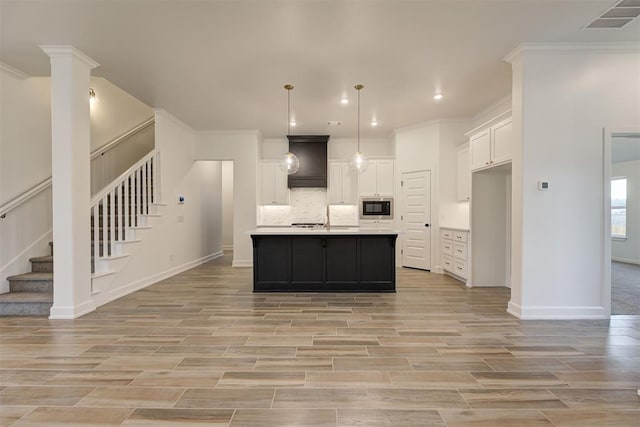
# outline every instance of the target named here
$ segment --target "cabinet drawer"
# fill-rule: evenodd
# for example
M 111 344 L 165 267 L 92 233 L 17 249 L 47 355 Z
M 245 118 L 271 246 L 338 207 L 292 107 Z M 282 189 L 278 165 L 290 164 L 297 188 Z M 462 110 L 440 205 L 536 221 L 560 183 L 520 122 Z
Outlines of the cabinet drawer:
M 441 243 L 441 253 L 449 255 L 453 255 L 453 243 L 450 241 L 442 238 Z
M 467 265 L 466 261 L 461 261 L 456 259 L 455 258 L 453 262 L 454 266 L 453 273 L 463 278 L 467 278 Z
M 453 242 L 453 256 L 458 259 L 465 260 L 467 259 L 467 243 Z
M 441 238 L 451 240 L 453 239 L 453 231 L 445 229 L 442 229 L 441 232 Z
M 442 258 L 443 269 L 447 271 L 453 272 L 454 267 L 453 264 L 453 260 L 451 256 L 445 255 L 443 253 Z
M 468 240 L 468 233 L 465 232 L 455 231 L 453 233 L 453 240 L 457 242 L 467 242 Z

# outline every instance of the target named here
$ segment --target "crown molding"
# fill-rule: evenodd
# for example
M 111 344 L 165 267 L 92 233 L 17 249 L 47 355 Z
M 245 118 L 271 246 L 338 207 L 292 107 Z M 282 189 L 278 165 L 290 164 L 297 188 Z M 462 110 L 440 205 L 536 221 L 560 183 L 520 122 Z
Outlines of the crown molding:
M 635 53 L 640 53 L 640 43 L 635 41 L 628 42 L 586 42 L 564 43 L 522 43 L 504 57 L 504 61 L 511 63 L 520 55 L 525 52 L 540 52 L 571 53 L 586 52 L 609 53 L 620 53 L 624 52 Z
M 50 58 L 68 56 L 72 56 L 77 59 L 83 62 L 92 69 L 98 67 L 100 64 L 79 50 L 72 46 L 68 45 L 38 45 Z
M 1 71 L 7 75 L 17 79 L 22 80 L 26 79 L 30 77 L 29 75 L 15 68 L 10 66 L 4 62 L 0 62 L 0 71 Z

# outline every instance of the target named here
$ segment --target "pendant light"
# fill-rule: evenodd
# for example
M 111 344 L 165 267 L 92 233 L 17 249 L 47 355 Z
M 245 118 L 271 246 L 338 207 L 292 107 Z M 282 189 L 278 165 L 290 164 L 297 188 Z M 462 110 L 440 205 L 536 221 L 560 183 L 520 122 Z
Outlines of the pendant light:
M 283 156 L 279 164 L 280 170 L 288 175 L 293 175 L 298 171 L 299 167 L 299 160 L 297 156 L 290 152 L 286 152 Z M 290 84 L 286 84 L 283 88 L 287 90 L 288 105 L 287 122 L 287 136 L 291 134 L 291 126 L 290 103 L 290 93 L 294 88 L 294 86 Z
M 364 172 L 368 168 L 369 164 L 369 160 L 364 156 L 360 150 L 360 91 L 365 87 L 361 84 L 358 84 L 353 87 L 357 90 L 358 97 L 357 98 L 357 109 L 358 113 L 357 122 L 357 152 L 351 157 L 349 165 L 351 170 L 360 173 Z

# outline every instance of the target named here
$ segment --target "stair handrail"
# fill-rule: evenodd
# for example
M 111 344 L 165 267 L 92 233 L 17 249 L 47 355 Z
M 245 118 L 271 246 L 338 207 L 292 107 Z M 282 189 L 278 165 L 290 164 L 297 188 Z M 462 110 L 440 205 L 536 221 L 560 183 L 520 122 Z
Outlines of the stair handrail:
M 155 117 L 150 117 L 140 124 L 121 135 L 112 140 L 106 144 L 95 150 L 91 153 L 90 158 L 92 160 L 113 149 L 122 142 L 131 136 L 143 130 L 151 125 L 155 122 Z
M 34 186 L 23 192 L 11 200 L 0 207 L 0 218 L 6 218 L 7 213 L 51 186 L 52 182 L 52 177 L 49 177 Z
M 32 187 L 21 193 L 0 207 L 0 219 L 4 219 L 9 212 L 48 188 L 52 185 L 52 176 L 50 176 Z M 90 153 L 90 160 L 92 160 L 112 149 L 130 136 L 142 130 L 155 122 L 155 117 L 151 117 L 127 132 L 117 137 L 108 143 Z
M 91 199 L 90 206 L 93 207 L 94 205 L 108 194 L 123 181 L 136 170 L 159 152 L 158 148 L 154 148 L 137 162 L 112 181 L 95 195 Z

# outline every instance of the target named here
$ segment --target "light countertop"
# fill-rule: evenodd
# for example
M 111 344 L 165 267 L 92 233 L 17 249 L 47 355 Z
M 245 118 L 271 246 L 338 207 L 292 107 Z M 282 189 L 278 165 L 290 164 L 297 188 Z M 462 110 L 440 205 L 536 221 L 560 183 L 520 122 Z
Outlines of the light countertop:
M 329 229 L 325 228 L 313 228 L 309 229 L 305 228 L 283 227 L 267 227 L 263 228 L 258 228 L 247 233 L 251 235 L 394 235 L 401 234 L 397 231 L 391 230 L 373 230 L 361 229 L 357 227 L 330 227 Z
M 445 226 L 440 226 L 441 229 L 445 229 L 457 231 L 468 232 L 471 230 L 468 228 L 453 227 Z

